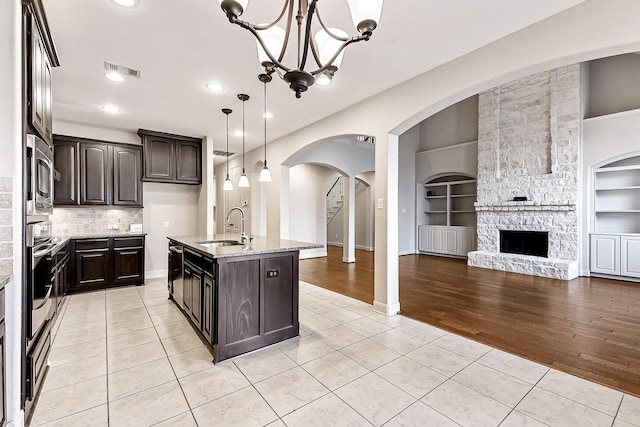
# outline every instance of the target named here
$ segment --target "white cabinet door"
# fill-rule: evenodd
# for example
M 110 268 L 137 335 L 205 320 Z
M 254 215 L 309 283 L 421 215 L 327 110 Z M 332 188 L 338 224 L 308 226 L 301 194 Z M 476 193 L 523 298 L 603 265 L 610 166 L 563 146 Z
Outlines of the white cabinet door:
M 621 275 L 632 277 L 640 277 L 640 237 L 628 236 L 621 236 Z
M 444 252 L 445 238 L 445 227 L 430 227 L 429 235 L 429 239 L 430 243 L 429 242 L 431 252 L 442 253 Z
M 418 226 L 418 247 L 419 251 L 430 251 L 430 240 L 429 236 L 430 232 L 430 228 L 427 226 Z
M 476 237 L 475 228 L 460 228 L 457 233 L 458 245 L 458 255 L 467 256 L 468 252 L 475 250 L 476 246 Z
M 458 238 L 459 231 L 457 228 L 447 227 L 444 231 L 444 252 L 451 254 L 458 254 L 460 250 L 459 251 Z
M 620 275 L 620 235 L 595 235 L 591 235 L 591 244 L 590 253 L 591 257 L 590 268 L 590 272 L 616 275 Z

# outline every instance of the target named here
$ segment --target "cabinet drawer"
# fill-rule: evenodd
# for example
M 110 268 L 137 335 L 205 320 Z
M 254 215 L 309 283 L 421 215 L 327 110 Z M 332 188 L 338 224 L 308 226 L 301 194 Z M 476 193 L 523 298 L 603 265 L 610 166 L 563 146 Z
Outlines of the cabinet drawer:
M 101 239 L 89 239 L 75 240 L 75 250 L 78 251 L 97 249 L 109 249 L 109 238 L 103 238 Z
M 113 239 L 113 248 L 139 247 L 144 245 L 144 237 L 119 237 Z

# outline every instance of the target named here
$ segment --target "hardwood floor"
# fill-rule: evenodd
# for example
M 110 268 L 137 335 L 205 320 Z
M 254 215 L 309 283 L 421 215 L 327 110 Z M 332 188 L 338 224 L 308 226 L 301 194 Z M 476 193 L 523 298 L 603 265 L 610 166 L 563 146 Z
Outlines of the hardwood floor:
M 546 365 L 640 397 L 640 284 L 636 283 L 594 278 L 580 278 L 570 281 L 563 281 L 477 268 L 467 266 L 465 260 L 422 255 L 408 255 L 399 258 L 401 310 L 404 315 Z M 341 248 L 329 247 L 329 257 L 300 261 L 300 279 L 370 303 L 373 299 L 373 252 L 356 251 L 356 264 L 341 263 Z

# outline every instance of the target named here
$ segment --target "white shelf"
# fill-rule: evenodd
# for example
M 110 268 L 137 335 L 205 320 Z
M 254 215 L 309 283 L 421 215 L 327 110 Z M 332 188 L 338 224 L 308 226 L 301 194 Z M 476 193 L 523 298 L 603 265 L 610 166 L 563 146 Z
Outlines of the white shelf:
M 594 170 L 593 211 L 592 210 L 593 228 L 594 233 L 627 232 L 637 232 L 640 228 L 640 156 L 631 156 L 608 164 Z
M 465 213 L 474 213 L 477 211 L 473 210 L 452 210 L 451 212 L 452 214 Z
M 430 196 L 425 196 L 426 199 L 445 199 L 448 197 L 445 195 L 435 195 Z
M 640 186 L 620 186 L 622 187 L 602 188 L 598 188 L 597 187 L 596 192 L 609 191 L 630 190 L 640 190 Z
M 447 213 L 446 209 L 445 211 L 425 211 L 425 214 L 445 214 Z
M 640 213 L 640 210 L 596 210 L 595 212 L 596 214 L 607 213 Z
M 454 198 L 471 197 L 476 197 L 476 193 L 472 193 L 470 194 L 452 194 L 451 197 Z
M 627 171 L 636 170 L 640 171 L 640 165 L 626 165 L 628 166 L 606 167 L 602 167 L 595 170 L 596 174 L 606 173 L 613 172 Z

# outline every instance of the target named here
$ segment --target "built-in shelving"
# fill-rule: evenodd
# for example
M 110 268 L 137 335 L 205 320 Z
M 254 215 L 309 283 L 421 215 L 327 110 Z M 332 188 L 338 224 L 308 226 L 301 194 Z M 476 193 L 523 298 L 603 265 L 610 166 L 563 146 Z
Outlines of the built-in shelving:
M 640 233 L 640 156 L 635 156 L 610 163 L 594 170 L 593 217 L 593 230 L 597 233 Z

